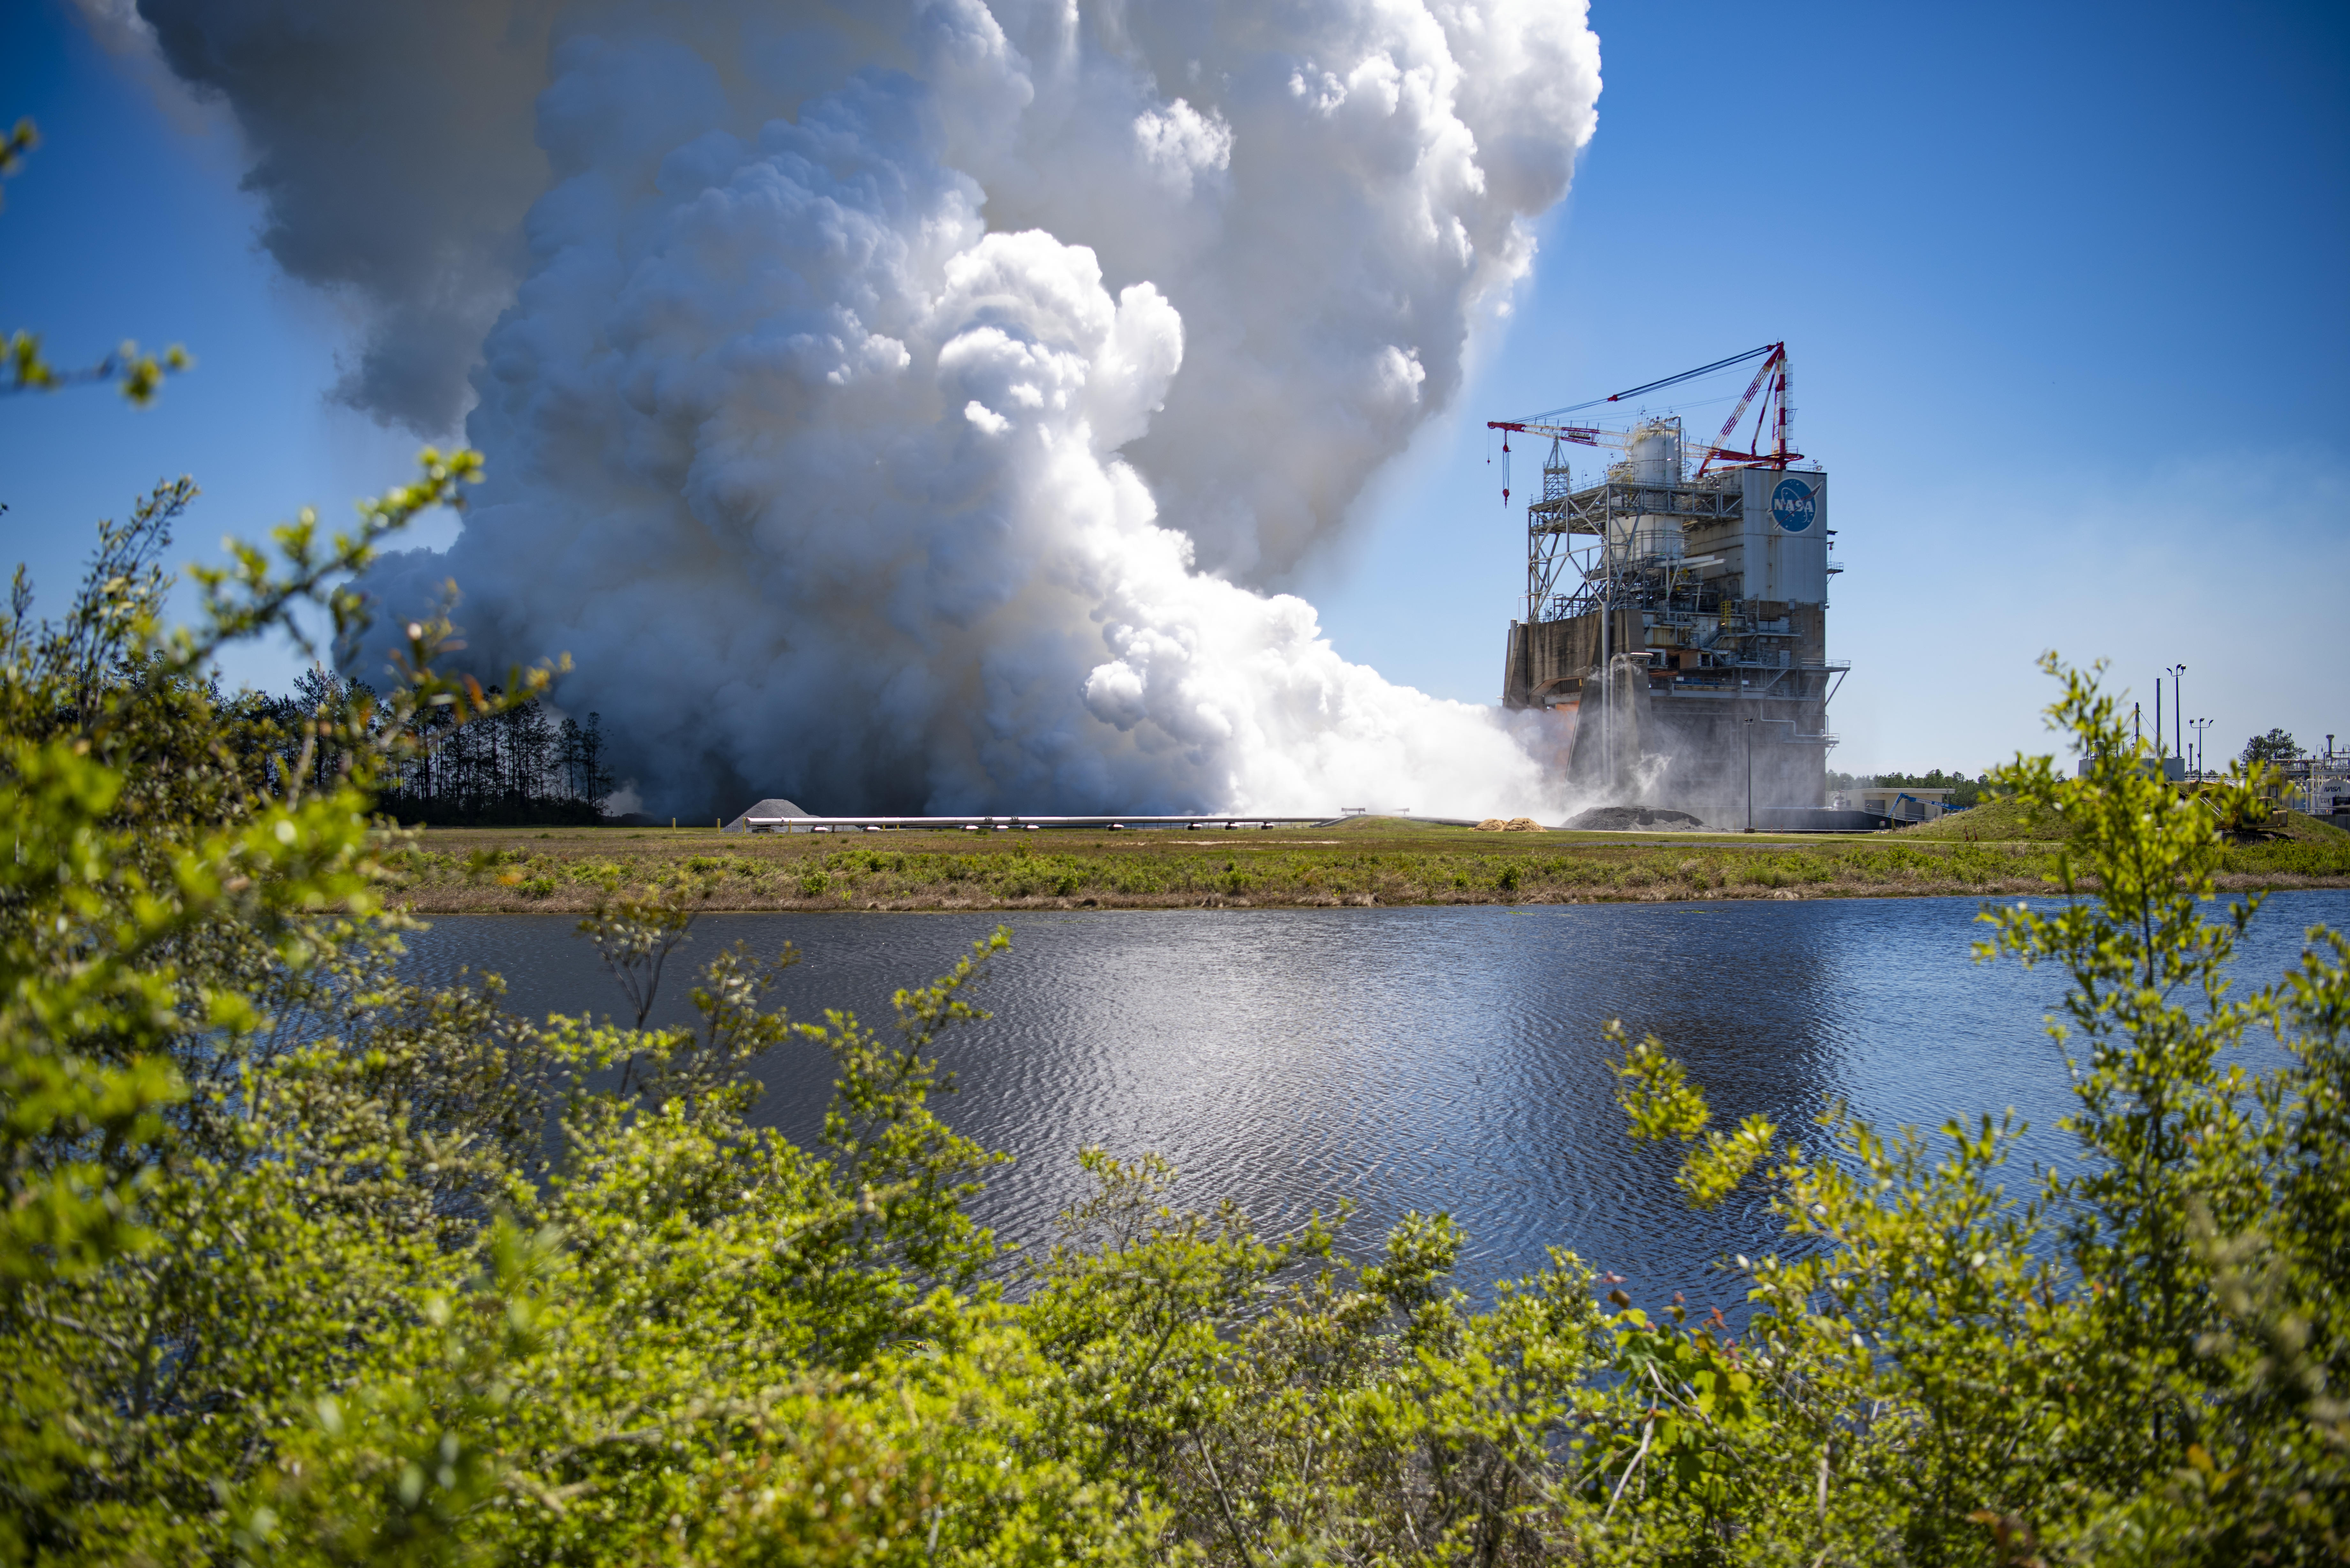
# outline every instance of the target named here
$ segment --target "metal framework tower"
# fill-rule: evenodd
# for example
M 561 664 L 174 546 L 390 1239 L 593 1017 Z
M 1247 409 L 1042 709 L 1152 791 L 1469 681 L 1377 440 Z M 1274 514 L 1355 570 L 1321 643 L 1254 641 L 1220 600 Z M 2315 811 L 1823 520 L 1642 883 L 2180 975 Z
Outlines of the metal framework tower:
M 1827 579 L 1842 568 L 1829 556 L 1825 473 L 1793 450 L 1786 347 L 1774 344 L 1682 374 L 1546 414 L 1490 423 L 1503 433 L 1506 499 L 1509 436 L 1549 438 L 1540 498 L 1527 504 L 1527 572 L 1524 616 L 1512 626 L 1504 705 L 1568 711 L 1575 724 L 1569 771 L 1585 785 L 1607 796 L 1726 814 L 1731 795 L 1744 803 L 1747 743 L 1755 742 L 1755 796 L 1762 811 L 1824 805 L 1827 705 L 1849 666 L 1826 659 Z M 1678 418 L 1639 419 L 1627 430 L 1555 421 L 1759 358 L 1762 362 L 1719 436 L 1690 454 Z M 1575 445 L 1614 452 L 1605 470 L 1575 483 L 1570 454 Z M 1744 447 L 1730 444 L 1757 400 L 1753 430 Z

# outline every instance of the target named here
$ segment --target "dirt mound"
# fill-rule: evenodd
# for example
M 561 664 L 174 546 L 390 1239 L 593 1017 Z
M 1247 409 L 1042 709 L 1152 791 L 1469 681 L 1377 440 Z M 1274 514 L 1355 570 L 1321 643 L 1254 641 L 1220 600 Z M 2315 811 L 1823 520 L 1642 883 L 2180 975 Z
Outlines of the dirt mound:
M 1578 831 L 1688 831 L 1703 829 L 1702 820 L 1682 812 L 1669 809 L 1630 806 L 1603 806 L 1587 809 L 1565 824 L 1565 829 Z
M 1476 824 L 1476 830 L 1482 831 L 1540 832 L 1548 831 L 1531 818 L 1522 816 L 1513 819 L 1487 818 Z

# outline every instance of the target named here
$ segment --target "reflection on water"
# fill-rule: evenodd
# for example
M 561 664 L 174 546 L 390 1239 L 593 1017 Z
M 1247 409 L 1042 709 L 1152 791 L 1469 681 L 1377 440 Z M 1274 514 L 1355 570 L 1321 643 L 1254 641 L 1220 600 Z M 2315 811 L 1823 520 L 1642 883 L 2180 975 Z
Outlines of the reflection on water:
M 1731 1304 L 1711 1259 L 1772 1249 L 1777 1231 L 1757 1202 L 1696 1217 L 1679 1205 L 1669 1154 L 1630 1147 L 1612 1102 L 1600 1028 L 1609 1017 L 1661 1037 L 1708 1090 L 1720 1126 L 1757 1110 L 1798 1131 L 1833 1097 L 1885 1125 L 2014 1109 L 2033 1124 L 2028 1157 L 2062 1156 L 2064 1067 L 2040 1023 L 2063 992 L 2058 974 L 1970 963 L 1976 899 L 1918 899 L 1399 909 L 704 916 L 681 959 L 740 940 L 763 953 L 794 943 L 805 956 L 775 993 L 799 1017 L 842 1006 L 884 1025 L 893 988 L 937 974 L 1003 918 L 1015 940 L 979 995 L 995 1017 L 944 1043 L 961 1090 L 943 1108 L 956 1129 L 1022 1158 L 992 1179 L 982 1215 L 1010 1240 L 1045 1240 L 1053 1215 L 1083 1189 L 1074 1154 L 1087 1144 L 1166 1154 L 1186 1172 L 1179 1194 L 1201 1207 L 1230 1194 L 1267 1227 L 1354 1201 L 1348 1242 L 1363 1246 L 1406 1210 L 1448 1210 L 1471 1234 L 1463 1272 L 1472 1283 L 1531 1270 L 1556 1245 L 1627 1277 L 1638 1297 Z M 610 1011 L 620 999 L 567 917 L 444 917 L 411 942 L 411 973 L 445 981 L 463 964 L 503 973 L 518 1012 Z M 2295 959 L 2305 925 L 2350 923 L 2350 892 L 2275 895 L 2240 954 L 2239 973 L 2264 981 Z M 758 1118 L 804 1140 L 817 1128 L 830 1086 L 821 1053 L 795 1046 L 765 1062 Z M 676 969 L 656 1021 L 684 1017 L 688 985 Z

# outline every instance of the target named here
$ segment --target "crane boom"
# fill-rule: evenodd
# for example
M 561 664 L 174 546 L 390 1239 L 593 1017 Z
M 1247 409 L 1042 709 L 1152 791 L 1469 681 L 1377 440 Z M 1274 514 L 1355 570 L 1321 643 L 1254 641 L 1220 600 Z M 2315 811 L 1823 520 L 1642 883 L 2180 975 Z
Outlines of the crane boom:
M 1511 450 L 1508 438 L 1512 432 L 1543 435 L 1587 446 L 1628 446 L 1632 438 L 1626 432 L 1609 431 L 1594 426 L 1562 426 L 1529 421 L 1489 421 L 1487 429 L 1503 431 L 1503 504 L 1507 507 L 1510 495 L 1510 464 Z
M 1773 351 L 1758 369 L 1700 466 L 1699 476 L 1702 475 L 1714 458 L 1724 452 L 1725 446 L 1773 369 L 1784 360 L 1784 342 L 1773 346 Z
M 1552 425 L 1533 421 L 1488 421 L 1488 428 L 1505 431 L 1545 435 L 1587 446 L 1628 444 L 1629 437 L 1623 432 L 1607 431 L 1596 427 Z
M 1791 367 L 1784 342 L 1774 345 L 1714 443 L 1705 449 L 1697 473 L 1700 478 L 1716 460 L 1724 460 L 1745 466 L 1786 469 L 1804 455 L 1791 450 L 1792 430 L 1790 394 Z M 1725 445 L 1760 392 L 1764 401 L 1749 451 Z M 1766 452 L 1762 448 L 1762 415 L 1772 418 L 1773 448 Z

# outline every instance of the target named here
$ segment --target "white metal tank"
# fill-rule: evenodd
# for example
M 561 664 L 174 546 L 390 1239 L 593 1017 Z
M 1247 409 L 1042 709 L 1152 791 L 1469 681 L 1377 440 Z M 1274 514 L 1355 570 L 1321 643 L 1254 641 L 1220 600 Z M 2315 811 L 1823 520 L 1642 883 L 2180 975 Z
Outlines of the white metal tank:
M 1625 459 L 1611 467 L 1610 478 L 1617 483 L 1664 489 L 1682 483 L 1681 430 L 1678 419 L 1643 421 L 1632 432 Z M 1613 545 L 1620 561 L 1652 557 L 1676 561 L 1685 556 L 1681 520 L 1668 515 L 1640 514 L 1616 524 Z
M 1679 484 L 1681 481 L 1681 431 L 1678 420 L 1645 421 L 1633 431 L 1627 459 L 1630 468 L 1630 482 L 1637 484 L 1659 487 Z

